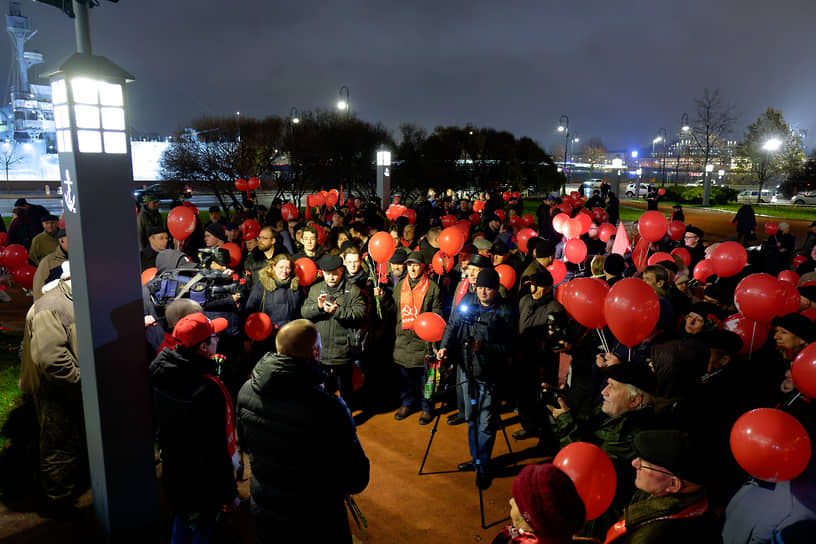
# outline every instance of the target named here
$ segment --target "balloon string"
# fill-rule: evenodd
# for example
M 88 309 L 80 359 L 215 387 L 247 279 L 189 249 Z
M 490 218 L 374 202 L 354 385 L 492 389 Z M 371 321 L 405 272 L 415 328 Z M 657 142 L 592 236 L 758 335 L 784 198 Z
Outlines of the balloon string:
M 785 405 L 789 407 L 803 394 L 801 392 L 797 392 L 797 394 Z
M 610 352 L 608 345 L 604 336 L 601 329 L 595 329 L 600 339 L 602 347 L 606 353 Z
M 753 322 L 753 327 L 751 340 L 749 350 L 748 356 L 748 360 L 750 360 L 752 355 L 754 343 L 754 339 L 756 330 L 756 321 Z

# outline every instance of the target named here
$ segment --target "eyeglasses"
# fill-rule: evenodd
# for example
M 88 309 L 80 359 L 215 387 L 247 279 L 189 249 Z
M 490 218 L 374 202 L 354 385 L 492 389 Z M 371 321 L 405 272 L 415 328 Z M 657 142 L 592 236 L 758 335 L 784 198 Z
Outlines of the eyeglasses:
M 669 472 L 654 468 L 646 466 L 642 464 L 642 461 L 639 457 L 634 465 L 636 469 L 643 469 L 664 474 L 673 477 L 677 477 L 676 475 Z
M 695 239 L 699 237 L 696 235 L 690 234 L 692 235 L 685 235 L 684 238 L 689 239 Z

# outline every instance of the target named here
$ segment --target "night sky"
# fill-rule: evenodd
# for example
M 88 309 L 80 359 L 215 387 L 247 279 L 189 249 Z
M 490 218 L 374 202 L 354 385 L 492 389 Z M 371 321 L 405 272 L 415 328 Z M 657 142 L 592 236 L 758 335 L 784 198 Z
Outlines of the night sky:
M 293 106 L 301 110 L 334 107 L 341 84 L 349 87 L 353 114 L 371 122 L 380 121 L 395 133 L 403 121 L 426 126 L 475 124 L 531 136 L 549 150 L 562 139 L 555 130 L 560 114 L 569 114 L 571 131 L 584 140 L 597 136 L 612 150 L 649 145 L 660 127 L 676 132 L 683 111 L 694 117 L 694 100 L 707 88 L 720 90 L 725 100 L 735 105 L 734 139 L 740 139 L 746 126 L 769 106 L 781 109 L 787 121 L 803 129 L 816 129 L 816 74 L 813 63 L 816 4 L 813 0 L 686 0 L 682 2 L 643 0 L 561 2 L 457 0 L 369 1 L 364 0 L 276 2 L 264 0 L 122 0 L 117 4 L 106 2 L 91 11 L 94 53 L 111 59 L 137 77 L 129 87 L 131 125 L 138 131 L 168 134 L 201 115 L 286 116 Z M 23 13 L 39 31 L 27 47 L 44 53 L 48 64 L 31 68 L 32 75 L 56 66 L 75 50 L 73 22 L 55 8 L 23 0 Z M 811 133 L 806 146 L 812 150 L 816 133 Z M 6 58 L 10 57 L 8 41 L 3 41 Z

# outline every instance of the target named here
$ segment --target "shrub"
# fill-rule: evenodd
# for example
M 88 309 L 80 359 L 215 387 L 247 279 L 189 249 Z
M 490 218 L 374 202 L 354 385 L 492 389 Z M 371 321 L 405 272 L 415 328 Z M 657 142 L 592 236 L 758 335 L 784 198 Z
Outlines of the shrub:
M 703 187 L 667 187 L 664 197 L 665 200 L 674 201 L 684 204 L 695 204 L 700 205 L 703 201 Z M 725 204 L 735 200 L 739 192 L 729 187 L 712 186 L 710 194 L 710 204 Z

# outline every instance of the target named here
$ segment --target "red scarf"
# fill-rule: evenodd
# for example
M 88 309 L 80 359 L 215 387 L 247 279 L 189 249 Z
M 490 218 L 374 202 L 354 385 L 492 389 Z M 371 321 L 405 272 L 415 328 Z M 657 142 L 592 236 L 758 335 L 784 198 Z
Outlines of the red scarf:
M 636 526 L 638 528 L 657 521 L 672 519 L 688 519 L 703 516 L 708 510 L 708 503 L 706 498 L 704 498 L 675 514 L 663 516 L 648 520 Z M 628 529 L 624 518 L 613 525 L 608 531 L 604 544 L 609 544 L 615 540 L 625 535 Z
M 468 292 L 470 284 L 468 276 L 460 282 L 460 285 L 455 294 L 454 306 L 458 305 L 464 296 Z
M 413 329 L 415 320 L 419 313 L 430 282 L 426 274 L 422 276 L 413 291 L 410 286 L 410 279 L 406 276 L 402 281 L 400 296 L 400 305 L 402 329 L 404 330 Z
M 204 376 L 209 379 L 218 386 L 225 398 L 226 414 L 226 434 L 228 451 L 233 465 L 233 469 L 237 470 L 240 464 L 240 455 L 237 451 L 236 444 L 236 432 L 233 409 L 233 403 L 230 395 L 223 383 L 218 377 L 208 374 Z

